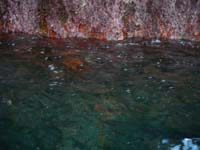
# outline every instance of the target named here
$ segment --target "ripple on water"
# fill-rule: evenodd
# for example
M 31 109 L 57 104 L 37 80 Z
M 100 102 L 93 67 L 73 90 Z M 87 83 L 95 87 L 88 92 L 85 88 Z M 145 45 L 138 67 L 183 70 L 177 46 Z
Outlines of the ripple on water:
M 199 150 L 200 140 L 192 137 L 200 137 L 200 104 L 199 100 L 200 94 L 200 81 L 199 60 L 200 52 L 196 50 L 194 46 L 199 46 L 192 43 L 169 43 L 157 40 L 149 41 L 125 41 L 117 43 L 113 42 L 82 40 L 75 39 L 67 40 L 61 44 L 57 40 L 51 40 L 25 36 L 17 36 L 18 38 L 10 36 L 8 39 L 0 39 L 0 134 L 0 149 L 11 150 L 20 149 L 33 150 L 37 149 L 46 150 L 83 149 L 100 150 L 104 149 L 117 150 L 125 149 L 130 150 Z

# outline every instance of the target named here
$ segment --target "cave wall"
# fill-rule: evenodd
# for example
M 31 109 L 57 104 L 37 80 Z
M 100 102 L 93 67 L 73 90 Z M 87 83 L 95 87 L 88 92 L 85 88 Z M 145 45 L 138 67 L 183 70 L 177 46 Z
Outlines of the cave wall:
M 75 37 L 92 38 L 114 40 L 120 40 L 133 37 L 170 39 L 187 39 L 196 41 L 200 41 L 200 0 L 0 0 L 0 30 L 4 32 L 23 32 L 31 34 L 39 34 L 50 37 L 60 37 L 58 38 Z

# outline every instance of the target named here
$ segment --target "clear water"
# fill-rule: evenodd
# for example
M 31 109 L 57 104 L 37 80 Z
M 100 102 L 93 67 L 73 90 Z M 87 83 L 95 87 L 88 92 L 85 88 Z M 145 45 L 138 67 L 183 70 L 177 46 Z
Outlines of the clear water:
M 183 41 L 170 42 L 148 41 L 140 41 L 130 40 L 122 42 L 108 42 L 104 41 L 69 39 L 64 41 L 47 39 L 22 35 L 0 35 L 0 149 L 3 150 L 198 150 L 200 145 L 200 44 Z

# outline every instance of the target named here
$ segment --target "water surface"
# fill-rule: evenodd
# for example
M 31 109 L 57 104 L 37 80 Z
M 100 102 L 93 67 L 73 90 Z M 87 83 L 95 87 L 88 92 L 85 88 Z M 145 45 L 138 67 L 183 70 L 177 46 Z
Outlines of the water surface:
M 161 42 L 157 40 L 151 41 L 128 40 L 121 42 L 111 42 L 91 40 L 76 39 L 56 40 L 48 39 L 32 36 L 13 34 L 15 35 L 0 35 L 0 149 L 5 150 L 198 150 L 200 145 L 200 74 L 200 44 L 187 41 L 177 41 Z

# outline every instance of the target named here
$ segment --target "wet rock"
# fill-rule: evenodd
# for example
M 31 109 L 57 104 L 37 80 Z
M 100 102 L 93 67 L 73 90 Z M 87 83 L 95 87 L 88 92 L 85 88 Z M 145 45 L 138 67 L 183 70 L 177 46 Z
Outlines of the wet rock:
M 163 39 L 186 39 L 200 41 L 200 1 L 196 0 L 164 0 L 160 1 L 146 0 L 114 0 L 116 1 L 108 0 L 83 0 L 79 1 L 75 0 L 56 0 L 52 1 L 46 0 L 29 0 L 25 1 L 15 0 L 2 0 L 0 3 L 0 30 L 6 32 L 12 31 L 13 32 L 23 32 L 31 34 L 39 34 L 53 38 L 55 37 L 59 38 L 74 37 L 90 38 L 114 40 L 122 40 L 127 38 L 136 37 Z

